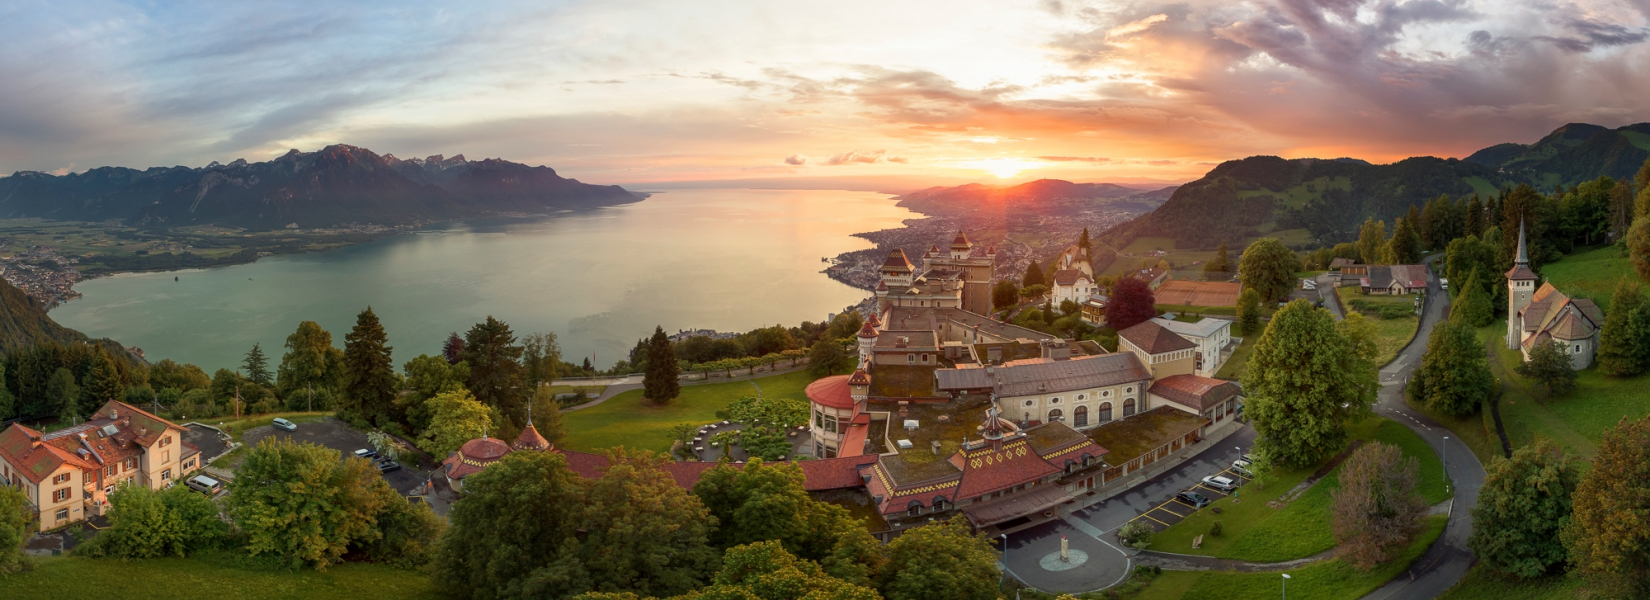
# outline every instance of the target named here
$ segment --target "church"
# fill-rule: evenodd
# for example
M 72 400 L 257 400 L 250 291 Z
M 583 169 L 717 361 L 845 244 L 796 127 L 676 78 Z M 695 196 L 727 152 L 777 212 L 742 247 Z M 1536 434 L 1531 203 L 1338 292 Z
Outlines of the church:
M 1549 342 L 1557 344 L 1561 352 L 1568 354 L 1573 369 L 1580 370 L 1589 367 L 1595 355 L 1604 318 L 1602 310 L 1589 299 L 1573 299 L 1559 291 L 1550 283 L 1544 283 L 1538 288 L 1534 285 L 1539 278 L 1529 267 L 1524 228 L 1521 223 L 1515 265 L 1507 273 L 1509 321 L 1507 339 L 1508 348 L 1520 350 L 1526 362 L 1536 345 Z

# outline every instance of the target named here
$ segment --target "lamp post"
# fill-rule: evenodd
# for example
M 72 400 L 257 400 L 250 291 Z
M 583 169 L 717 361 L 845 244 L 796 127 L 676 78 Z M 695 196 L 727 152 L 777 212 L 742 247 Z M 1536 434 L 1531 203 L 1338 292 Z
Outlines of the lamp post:
M 1232 496 L 1233 496 L 1233 504 L 1239 503 L 1240 499 L 1239 494 L 1242 481 L 1239 481 L 1239 488 L 1234 488 Z M 1235 446 L 1234 449 L 1238 451 L 1240 459 L 1242 455 L 1242 446 Z M 1239 478 L 1241 479 L 1241 475 Z
M 1007 536 L 1006 533 L 998 535 L 1002 539 L 1003 562 L 1003 571 L 1000 578 L 999 587 L 999 591 L 1001 591 L 1006 581 L 1006 574 L 1008 570 L 1007 558 L 1008 546 Z
M 1286 600 L 1287 596 L 1287 581 L 1292 578 L 1289 574 L 1285 573 L 1282 576 L 1282 599 Z
M 1449 493 L 1450 483 L 1447 471 L 1447 451 L 1449 436 L 1443 436 L 1443 451 L 1442 453 L 1443 473 L 1444 482 L 1446 486 L 1446 494 Z

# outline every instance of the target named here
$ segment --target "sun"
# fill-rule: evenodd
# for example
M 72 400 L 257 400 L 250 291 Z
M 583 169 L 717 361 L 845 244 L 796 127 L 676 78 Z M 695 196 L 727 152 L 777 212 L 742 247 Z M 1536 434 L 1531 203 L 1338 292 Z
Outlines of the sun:
M 1001 179 L 1006 179 L 1014 177 L 1025 171 L 1040 168 L 1044 166 L 1040 161 L 1020 158 L 1006 157 L 996 157 L 992 158 L 963 161 L 958 163 L 958 167 L 983 171 Z

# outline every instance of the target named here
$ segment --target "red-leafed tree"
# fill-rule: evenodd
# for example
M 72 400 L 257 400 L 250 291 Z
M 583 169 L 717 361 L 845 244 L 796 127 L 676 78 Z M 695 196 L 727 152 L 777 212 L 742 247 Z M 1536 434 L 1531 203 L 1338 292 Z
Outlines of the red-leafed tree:
M 1107 326 L 1119 331 L 1153 318 L 1156 314 L 1154 294 L 1145 281 L 1132 277 L 1125 277 L 1120 279 L 1113 290 L 1106 307 L 1105 316 Z

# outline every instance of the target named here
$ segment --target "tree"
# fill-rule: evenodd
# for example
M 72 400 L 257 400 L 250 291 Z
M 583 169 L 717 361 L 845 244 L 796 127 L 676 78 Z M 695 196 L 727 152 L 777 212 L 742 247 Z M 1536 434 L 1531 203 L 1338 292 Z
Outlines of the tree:
M 1373 441 L 1360 447 L 1340 466 L 1339 487 L 1331 492 L 1332 526 L 1342 557 L 1359 569 L 1367 570 L 1391 557 L 1394 550 L 1405 545 L 1419 528 L 1427 506 L 1416 491 L 1418 480 L 1418 462 L 1414 457 L 1404 458 L 1396 446 Z
M 1451 306 L 1450 321 L 1474 328 L 1487 326 L 1493 321 L 1494 312 L 1489 295 L 1480 281 L 1479 271 L 1474 270 L 1465 282 L 1460 284 L 1460 291 Z
M 1542 438 L 1515 451 L 1509 459 L 1493 459 L 1472 512 L 1474 527 L 1468 544 L 1478 559 L 1502 573 L 1526 579 L 1540 577 L 1563 565 L 1569 557 L 1561 536 L 1569 526 L 1572 512 L 1572 497 L 1581 476 L 1576 461 L 1550 440 Z
M 525 401 L 528 390 L 523 388 L 523 373 L 519 361 L 522 351 L 508 325 L 488 315 L 484 322 L 476 324 L 466 334 L 464 342 L 463 361 L 469 364 L 470 376 L 467 386 L 477 400 L 487 406 L 499 409 L 505 422 L 496 424 L 502 429 L 518 432 L 525 419 Z
M 113 360 L 106 351 L 98 351 L 92 359 L 91 367 L 81 381 L 77 413 L 83 416 L 91 415 L 110 400 L 124 400 L 126 387 Z
M 853 364 L 856 359 L 845 352 L 839 340 L 821 338 L 810 349 L 808 355 L 810 374 L 816 377 L 823 377 L 837 372 Z
M 545 384 L 538 387 L 531 401 L 530 422 L 538 433 L 553 446 L 560 443 L 566 437 L 566 430 L 563 421 L 560 403 L 556 398 L 556 394 L 551 386 Z
M 1029 287 L 1035 285 L 1048 285 L 1043 270 L 1034 258 L 1030 262 L 1021 281 L 1021 287 Z
M 835 316 L 830 322 L 825 333 L 820 337 L 826 337 L 838 339 L 845 339 L 855 336 L 862 328 L 864 321 L 858 311 L 850 310 Z
M 1256 289 L 1264 302 L 1279 302 L 1285 299 L 1294 287 L 1295 281 L 1294 276 L 1299 266 L 1299 262 L 1293 253 L 1275 238 L 1262 238 L 1252 243 L 1245 250 L 1240 260 L 1239 269 L 1243 288 Z
M 266 554 L 285 560 L 293 569 L 307 564 L 321 570 L 340 561 L 352 543 L 369 540 L 376 536 L 375 516 L 393 502 L 405 503 L 367 460 L 352 457 L 341 461 L 337 451 L 313 444 L 267 438 L 249 451 L 229 488 L 228 511 L 245 536 L 245 549 L 254 556 Z
M 149 379 L 152 387 L 156 389 L 175 389 L 181 392 L 208 387 L 210 383 L 210 378 L 200 367 L 190 364 L 181 364 L 169 359 L 163 359 L 151 367 Z
M 1395 229 L 1392 237 L 1388 243 L 1390 253 L 1394 260 L 1394 264 L 1416 264 L 1420 262 L 1420 240 L 1412 222 L 1408 219 L 1401 218 L 1396 221 Z
M 1084 227 L 1081 232 L 1077 245 L 1083 249 L 1092 250 L 1092 244 L 1089 233 L 1088 228 Z
M 1002 310 L 1016 305 L 1018 301 L 1019 288 L 1012 280 L 1004 279 L 996 283 L 992 289 L 993 306 L 994 310 Z
M 277 371 L 277 384 L 284 396 L 290 397 L 300 392 L 307 395 L 313 390 L 327 397 L 336 389 L 341 378 L 343 357 L 342 352 L 333 346 L 331 334 L 312 321 L 302 321 L 294 333 L 288 336 L 285 346 L 287 350 Z
M 583 480 L 566 466 L 566 458 L 559 453 L 515 452 L 464 479 L 465 499 L 453 505 L 449 518 L 450 527 L 436 551 L 433 582 L 450 597 L 480 599 L 512 598 L 539 595 L 561 597 L 588 589 L 576 559 L 578 530 L 586 525 L 583 515 Z M 555 587 L 559 580 L 581 584 L 578 591 Z
M 247 353 L 243 361 L 243 369 L 248 380 L 260 386 L 269 386 L 273 384 L 273 379 L 268 367 L 267 360 L 259 344 L 255 343 L 253 348 Z
M 587 483 L 582 504 L 584 522 L 600 526 L 588 527 L 580 544 L 580 558 L 594 591 L 631 591 L 647 595 L 670 596 L 686 593 L 700 586 L 717 562 L 718 553 L 707 543 L 713 521 L 699 499 L 676 484 L 672 476 L 663 470 L 669 458 L 646 450 L 630 454 L 621 448 L 608 452 L 610 463 L 599 478 Z
M 525 383 L 535 388 L 543 384 L 547 384 L 559 377 L 559 366 L 562 361 L 562 354 L 557 335 L 553 332 L 529 334 L 522 339 L 523 354 L 522 359 Z
M 452 332 L 443 344 L 442 355 L 451 365 L 464 360 L 465 340 L 459 336 L 456 332 Z
M 1641 279 L 1650 281 L 1650 217 L 1639 216 L 1634 221 L 1626 236 L 1625 242 L 1631 263 Z
M 1260 438 L 1259 443 L 1279 465 L 1307 466 L 1339 450 L 1346 440 L 1345 419 L 1368 414 L 1379 387 L 1373 364 L 1357 354 L 1327 311 L 1302 300 L 1295 300 L 1276 313 L 1256 344 L 1241 385 L 1250 398 L 1246 409 Z
M 33 567 L 33 562 L 23 551 L 24 545 L 32 535 L 33 506 L 21 489 L 10 486 L 0 486 L 0 574 L 26 570 Z
M 656 330 L 649 341 L 647 369 L 644 378 L 644 398 L 655 404 L 666 404 L 679 396 L 681 387 L 679 379 L 681 370 L 675 356 L 674 348 L 660 326 L 656 326 Z
M 1574 386 L 1577 375 L 1573 369 L 1571 360 L 1566 350 L 1567 346 L 1550 340 L 1545 340 L 1535 344 L 1529 352 L 1528 359 L 1516 367 L 1517 373 L 1534 380 L 1547 388 L 1549 397 L 1566 395 Z
M 1429 407 L 1453 415 L 1462 416 L 1474 413 L 1490 397 L 1495 383 L 1488 365 L 1484 348 L 1468 325 L 1444 321 L 1435 325 L 1430 333 L 1426 352 L 1409 386 L 1411 395 Z
M 1156 317 L 1155 301 L 1154 294 L 1146 282 L 1134 277 L 1123 277 L 1115 286 L 1105 309 L 1105 321 L 1108 326 L 1120 331 Z
M 404 381 L 407 393 L 399 395 L 396 400 L 397 411 L 413 433 L 421 432 L 429 426 L 432 414 L 427 402 L 439 394 L 462 389 L 469 376 L 469 369 L 467 363 L 450 364 L 441 356 L 420 355 L 404 364 Z
M 1629 420 L 1623 417 L 1618 424 L 1605 432 L 1592 459 L 1592 467 L 1581 478 L 1573 494 L 1573 513 L 1563 539 L 1573 565 L 1595 583 L 1624 597 L 1642 598 L 1650 594 L 1650 512 L 1646 508 L 1650 492 L 1650 419 Z
M 58 415 L 61 422 L 72 423 L 82 416 L 78 408 L 79 387 L 76 383 L 72 372 L 66 368 L 58 368 L 52 375 L 46 387 L 46 394 L 48 401 L 48 405 L 54 413 Z
M 706 472 L 694 486 L 693 491 L 720 526 L 711 534 L 711 545 L 724 548 L 767 541 L 779 542 L 789 552 L 799 557 L 821 563 L 830 575 L 861 585 L 868 585 L 882 568 L 882 556 L 876 540 L 842 507 L 814 499 L 803 487 L 804 475 L 795 463 L 768 464 L 757 458 L 741 469 L 721 465 Z
M 343 391 L 344 411 L 383 426 L 392 414 L 397 391 L 397 383 L 392 364 L 391 347 L 387 345 L 387 336 L 381 323 L 369 306 L 358 315 L 357 323 L 347 336 L 343 360 L 345 386 Z
M 489 408 L 476 400 L 467 389 L 460 388 L 438 394 L 425 403 L 430 416 L 430 422 L 417 441 L 418 447 L 438 458 L 445 458 L 468 441 L 496 431 Z
M 6 372 L 4 364 L 0 362 L 0 420 L 12 417 L 17 407 L 16 399 L 9 388 L 6 381 Z
M 815 562 L 798 558 L 788 551 L 778 541 L 762 541 L 731 548 L 724 554 L 721 567 L 710 586 L 700 592 L 700 598 L 729 598 L 772 600 L 880 600 L 881 596 L 873 589 L 830 576 Z
M 1372 217 L 1368 217 L 1360 228 L 1359 238 L 1356 244 L 1359 256 L 1363 263 L 1372 265 L 1379 264 L 1382 248 L 1385 244 L 1385 226 L 1383 221 L 1377 221 Z
M 968 524 L 959 516 L 948 521 L 909 529 L 886 546 L 888 561 L 877 586 L 887 600 L 991 600 L 997 598 L 997 582 L 1001 575 L 997 562 L 997 556 L 989 539 L 982 535 L 973 534 Z
M 1252 288 L 1247 288 L 1238 296 L 1236 308 L 1239 333 L 1244 336 L 1258 335 L 1261 331 L 1261 302 L 1259 293 Z
M 229 535 L 228 527 L 219 516 L 218 508 L 212 500 L 181 485 L 158 491 L 139 485 L 121 485 L 110 496 L 110 526 L 93 539 L 86 552 L 92 555 L 131 559 L 137 558 L 184 557 L 215 546 Z
M 1231 269 L 1228 253 L 1228 248 L 1226 242 L 1222 242 L 1219 247 L 1215 258 L 1207 262 L 1203 267 L 1204 276 L 1206 280 L 1223 280 L 1227 278 Z
M 1633 326 L 1632 316 L 1645 302 L 1639 283 L 1623 277 L 1618 283 L 1612 296 L 1609 310 L 1602 328 L 1597 354 L 1599 369 L 1604 374 L 1618 376 L 1631 376 L 1643 373 L 1649 366 L 1641 358 L 1645 353 L 1640 347 L 1650 345 Z
M 1630 228 L 1635 214 L 1634 197 L 1630 181 L 1624 179 L 1616 181 L 1609 193 L 1609 229 L 1612 240 L 1619 241 L 1623 240 Z

